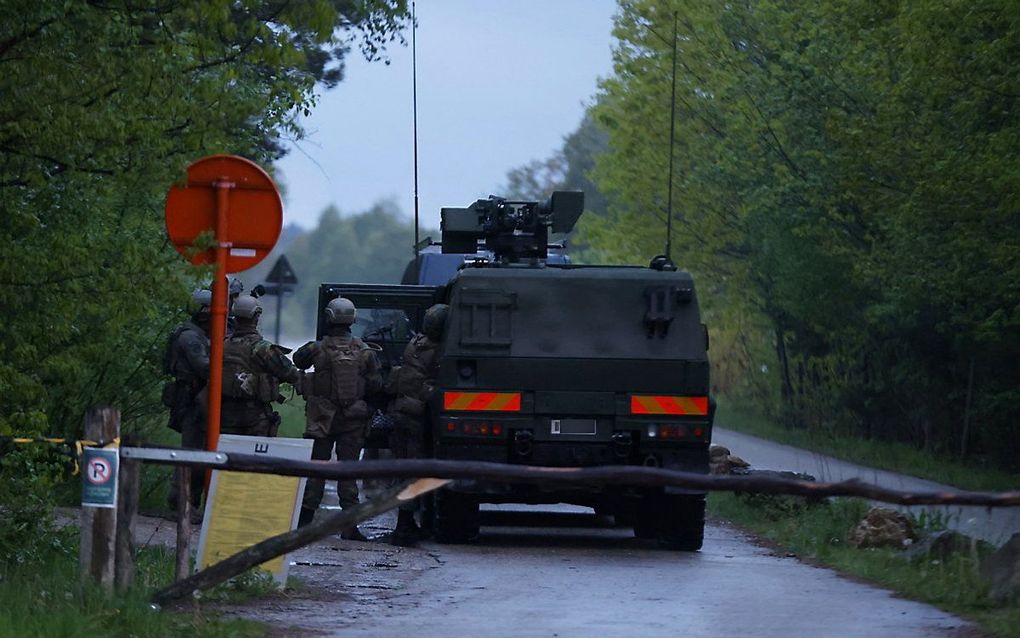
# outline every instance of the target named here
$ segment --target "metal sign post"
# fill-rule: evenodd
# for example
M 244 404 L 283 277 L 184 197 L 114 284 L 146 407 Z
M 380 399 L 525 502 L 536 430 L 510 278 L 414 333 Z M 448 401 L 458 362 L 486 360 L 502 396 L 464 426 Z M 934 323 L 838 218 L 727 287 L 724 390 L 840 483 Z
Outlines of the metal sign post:
M 227 292 L 226 275 L 251 268 L 265 258 L 275 245 L 282 229 L 283 209 L 279 191 L 269 175 L 258 165 L 244 158 L 228 155 L 213 155 L 201 159 L 188 166 L 186 182 L 171 187 L 166 200 L 165 211 L 168 236 L 176 249 L 194 265 L 216 264 L 216 274 L 213 282 L 210 335 L 210 364 L 208 394 L 207 449 L 214 450 L 219 436 L 220 424 L 223 351 L 227 314 Z M 215 241 L 211 248 L 201 240 L 211 232 Z

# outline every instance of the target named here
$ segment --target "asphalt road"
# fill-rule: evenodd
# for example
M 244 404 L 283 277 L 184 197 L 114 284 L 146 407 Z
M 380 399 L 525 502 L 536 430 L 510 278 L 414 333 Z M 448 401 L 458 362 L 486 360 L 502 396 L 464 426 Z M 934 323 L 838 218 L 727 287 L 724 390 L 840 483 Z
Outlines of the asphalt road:
M 956 488 L 945 484 L 867 467 L 748 435 L 717 427 L 713 431 L 713 442 L 725 446 L 756 468 L 803 472 L 825 481 L 837 481 L 855 478 L 886 487 L 911 491 L 938 491 Z M 912 513 L 933 512 L 944 520 L 947 526 L 960 532 L 1001 546 L 1014 534 L 1020 532 L 1020 508 L 945 507 L 915 506 L 898 508 Z
M 651 542 L 634 539 L 629 529 L 611 527 L 582 507 L 554 506 L 536 508 L 487 505 L 481 536 L 475 544 L 458 546 L 427 543 L 415 548 L 394 548 L 383 541 L 394 520 L 392 513 L 361 526 L 373 542 L 346 541 L 334 537 L 292 554 L 291 574 L 301 583 L 294 592 L 222 608 L 225 613 L 262 620 L 272 625 L 270 637 L 325 636 L 509 636 L 518 637 L 657 636 L 716 637 L 720 635 L 860 638 L 969 637 L 982 635 L 969 623 L 929 606 L 897 598 L 892 593 L 780 555 L 740 531 L 716 521 L 707 526 L 704 550 L 694 553 L 662 551 Z M 807 472 L 827 481 L 854 477 L 908 490 L 934 490 L 947 486 L 852 464 L 718 428 L 714 439 L 757 467 Z M 988 512 L 980 508 L 956 508 L 947 514 L 952 525 L 986 539 L 1000 541 L 1020 524 L 1016 509 Z
M 720 524 L 709 524 L 704 550 L 697 553 L 668 552 L 633 537 L 629 530 L 596 525 L 595 516 L 566 513 L 576 508 L 561 508 L 553 514 L 489 513 L 500 525 L 486 525 L 477 544 L 458 546 L 425 543 L 416 548 L 395 548 L 379 540 L 365 543 L 333 538 L 293 554 L 291 572 L 302 583 L 295 592 L 222 609 L 225 613 L 263 620 L 274 625 L 269 636 L 373 636 L 654 637 L 735 635 L 769 637 L 907 638 L 973 636 L 973 627 L 953 616 L 926 605 L 896 598 L 889 592 L 840 577 L 830 570 L 815 568 L 761 546 L 741 532 Z M 391 521 L 378 519 L 362 528 L 371 535 L 383 536 Z

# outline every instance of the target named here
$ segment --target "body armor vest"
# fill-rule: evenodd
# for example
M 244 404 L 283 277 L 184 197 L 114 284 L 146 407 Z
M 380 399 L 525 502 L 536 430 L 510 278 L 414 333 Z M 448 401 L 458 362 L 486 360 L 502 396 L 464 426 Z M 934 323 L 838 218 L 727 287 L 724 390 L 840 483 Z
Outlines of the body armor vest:
M 254 400 L 261 402 L 269 402 L 275 399 L 279 391 L 279 381 L 271 374 L 265 371 L 256 356 L 256 346 L 264 341 L 260 335 L 249 333 L 228 338 L 224 342 L 222 395 L 233 398 Z M 247 389 L 242 387 L 243 375 L 253 375 L 246 384 Z
M 320 347 L 313 361 L 315 369 L 313 384 L 315 395 L 325 398 L 340 406 L 347 406 L 363 398 L 365 393 L 365 384 L 363 374 L 363 357 L 362 352 L 366 347 L 358 338 L 346 336 L 324 336 L 320 343 Z

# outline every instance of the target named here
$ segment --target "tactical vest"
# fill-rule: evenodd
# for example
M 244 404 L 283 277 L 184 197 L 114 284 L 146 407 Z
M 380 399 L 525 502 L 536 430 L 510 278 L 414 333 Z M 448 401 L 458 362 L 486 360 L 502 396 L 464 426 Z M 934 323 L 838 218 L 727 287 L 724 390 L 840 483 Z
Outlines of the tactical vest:
M 363 352 L 367 347 L 361 340 L 354 337 L 325 336 L 322 340 L 313 361 L 315 372 L 313 379 L 314 392 L 316 396 L 327 398 L 335 404 L 341 406 L 347 406 L 363 398 L 365 393 L 365 384 L 363 372 Z
M 418 334 L 409 344 L 404 353 L 401 366 L 396 371 L 396 380 L 394 389 L 396 394 L 418 398 L 422 395 L 425 382 L 430 377 L 437 352 L 437 343 L 433 341 L 424 335 Z
M 253 400 L 261 402 L 270 402 L 277 397 L 279 390 L 279 380 L 264 370 L 256 355 L 257 346 L 264 341 L 259 334 L 250 333 L 228 338 L 224 343 L 222 394 L 227 397 Z M 247 390 L 243 388 L 241 375 L 252 375 L 247 384 Z
M 178 341 L 183 334 L 188 331 L 200 332 L 200 329 L 191 322 L 185 322 L 176 326 L 171 334 L 168 338 L 167 345 L 164 355 L 164 373 L 173 376 L 179 380 L 194 381 L 195 371 L 189 369 L 183 370 L 179 370 L 179 364 L 181 357 L 178 345 Z

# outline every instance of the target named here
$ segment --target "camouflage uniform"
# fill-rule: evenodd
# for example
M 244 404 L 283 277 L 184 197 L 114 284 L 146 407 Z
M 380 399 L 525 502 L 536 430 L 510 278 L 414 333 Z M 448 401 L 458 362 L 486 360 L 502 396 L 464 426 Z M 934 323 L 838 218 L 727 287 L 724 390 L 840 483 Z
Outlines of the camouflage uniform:
M 192 319 L 177 326 L 168 341 L 165 359 L 165 371 L 175 379 L 164 388 L 163 402 L 170 408 L 169 428 L 181 433 L 183 448 L 205 449 L 207 404 L 201 398 L 209 377 L 209 341 L 206 331 L 209 314 L 197 313 Z M 196 509 L 200 504 L 204 483 L 204 472 L 192 472 L 191 499 Z M 177 497 L 177 485 L 174 481 L 168 499 L 172 508 L 176 509 Z
M 438 348 L 448 307 L 438 303 L 426 312 L 422 333 L 417 335 L 408 343 L 402 356 L 401 365 L 393 369 L 387 382 L 387 392 L 395 397 L 389 404 L 388 413 L 394 422 L 389 439 L 389 446 L 395 458 L 402 459 L 423 458 L 425 450 L 425 437 L 428 424 L 428 403 L 434 393 L 438 368 Z M 397 525 L 391 536 L 391 544 L 404 546 L 415 545 L 421 533 L 412 515 L 417 508 L 417 501 L 400 505 Z
M 306 370 L 314 365 L 314 372 L 305 374 L 301 384 L 306 403 L 306 429 L 304 437 L 313 439 L 312 460 L 330 460 L 335 446 L 337 458 L 342 461 L 356 461 L 363 447 L 371 412 L 364 398 L 381 392 L 382 382 L 379 363 L 374 350 L 368 345 L 351 334 L 349 325 L 334 325 L 321 340 L 307 343 L 294 353 L 294 362 L 299 369 Z M 321 501 L 324 490 L 324 480 L 308 479 L 300 516 L 302 525 L 310 522 Z M 344 510 L 360 503 L 357 481 L 338 482 L 338 494 L 341 506 Z
M 422 458 L 424 451 L 426 419 L 426 405 L 433 392 L 436 374 L 438 343 L 425 334 L 419 334 L 410 341 L 404 350 L 401 366 L 394 368 L 386 388 L 396 397 L 389 403 L 388 412 L 394 423 L 389 440 L 389 446 L 395 458 L 400 459 Z
M 255 322 L 238 318 L 233 335 L 225 340 L 224 351 L 224 367 L 221 433 L 257 436 L 275 436 L 280 422 L 279 415 L 271 408 L 271 402 L 278 400 L 280 382 L 297 383 L 300 373 L 287 357 L 282 348 L 262 338 Z

